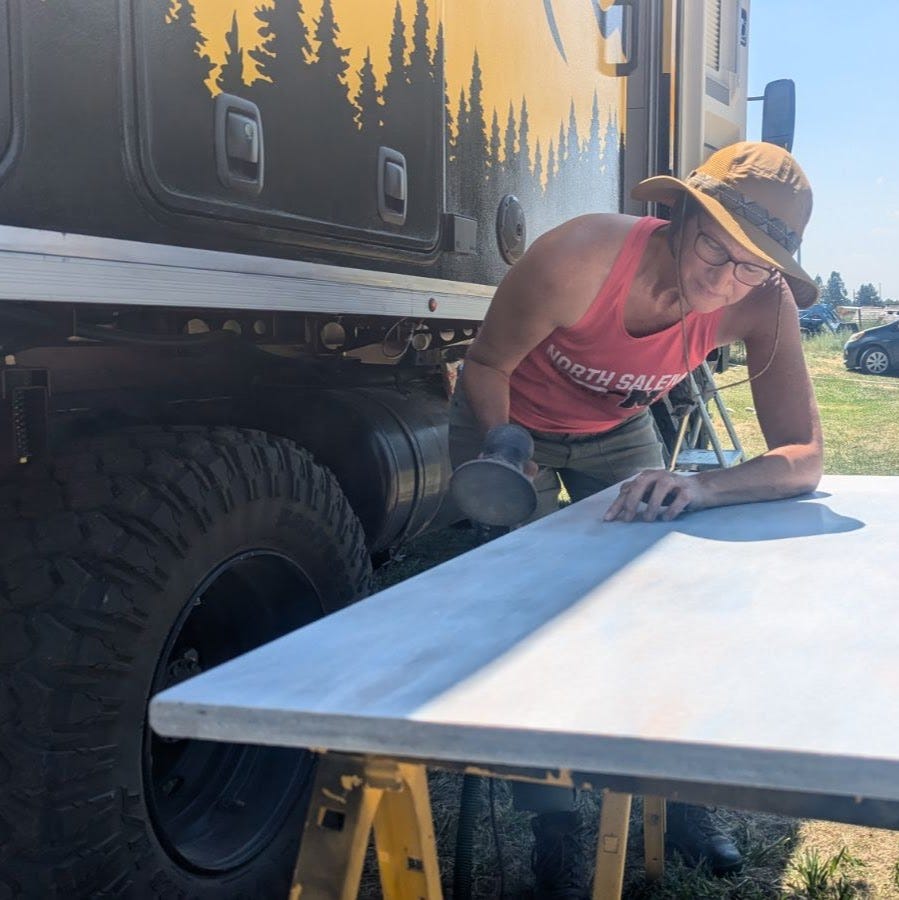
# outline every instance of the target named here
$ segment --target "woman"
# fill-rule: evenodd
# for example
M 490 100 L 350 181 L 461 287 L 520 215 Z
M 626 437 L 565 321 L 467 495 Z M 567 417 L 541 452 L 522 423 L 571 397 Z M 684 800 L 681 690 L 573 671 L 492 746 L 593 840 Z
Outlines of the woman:
M 822 471 L 822 440 L 816 404 L 802 351 L 795 306 L 808 307 L 818 298 L 814 281 L 793 259 L 812 210 L 812 193 L 805 175 L 789 153 L 771 144 L 742 142 L 718 151 L 684 181 L 666 176 L 646 179 L 633 190 L 634 199 L 664 203 L 675 211 L 672 222 L 621 215 L 591 215 L 569 221 L 538 239 L 500 284 L 478 336 L 468 352 L 450 417 L 450 450 L 454 466 L 476 457 L 489 428 L 512 421 L 529 429 L 536 448 L 527 470 L 539 494 L 537 517 L 556 509 L 560 478 L 573 501 L 627 479 L 605 516 L 606 520 L 669 520 L 688 510 L 789 497 L 815 489 Z M 714 347 L 744 341 L 755 408 L 769 450 L 735 467 L 686 476 L 665 470 L 648 405 L 684 379 Z M 576 839 L 576 823 L 566 791 L 514 787 L 517 806 L 537 811 L 535 869 L 542 896 L 577 896 L 581 888 L 565 847 Z M 741 860 L 735 846 L 711 826 L 704 809 L 669 804 L 668 838 L 691 863 L 705 857 L 719 873 L 736 868 Z

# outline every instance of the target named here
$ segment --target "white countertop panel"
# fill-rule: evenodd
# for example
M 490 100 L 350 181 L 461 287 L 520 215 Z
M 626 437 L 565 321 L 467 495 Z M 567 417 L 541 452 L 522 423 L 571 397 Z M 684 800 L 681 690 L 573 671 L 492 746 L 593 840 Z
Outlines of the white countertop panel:
M 509 766 L 542 767 L 899 800 L 899 478 L 828 476 L 814 495 L 783 501 L 742 505 L 688 514 L 671 523 L 602 523 L 602 516 L 618 489 L 611 489 L 443 564 L 163 693 L 151 704 L 151 723 L 160 734 Z

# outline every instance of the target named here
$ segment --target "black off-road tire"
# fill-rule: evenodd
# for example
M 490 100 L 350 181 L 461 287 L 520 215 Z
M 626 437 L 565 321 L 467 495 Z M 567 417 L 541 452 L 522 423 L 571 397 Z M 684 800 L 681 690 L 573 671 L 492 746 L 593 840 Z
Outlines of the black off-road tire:
M 153 776 L 148 769 L 148 750 L 158 739 L 147 730 L 146 709 L 152 692 L 191 673 L 179 657 L 167 670 L 159 667 L 195 606 L 218 616 L 222 627 L 201 629 L 207 659 L 190 657 L 197 669 L 220 662 L 251 640 L 259 643 L 366 595 L 371 571 L 362 529 L 333 477 L 292 442 L 241 429 L 197 428 L 131 429 L 81 442 L 44 467 L 25 468 L 16 482 L 0 490 L 0 898 L 264 898 L 286 896 L 305 806 L 310 760 L 302 751 L 252 750 L 296 755 L 285 770 L 283 756 L 271 770 L 290 773 L 290 804 L 284 803 L 269 838 L 234 858 L 234 866 L 193 864 L 170 845 L 153 809 Z M 242 591 L 220 588 L 214 603 L 201 593 L 215 571 L 244 578 L 256 607 L 240 626 L 233 623 Z M 290 590 L 270 602 L 264 589 L 282 569 L 305 588 L 301 596 Z

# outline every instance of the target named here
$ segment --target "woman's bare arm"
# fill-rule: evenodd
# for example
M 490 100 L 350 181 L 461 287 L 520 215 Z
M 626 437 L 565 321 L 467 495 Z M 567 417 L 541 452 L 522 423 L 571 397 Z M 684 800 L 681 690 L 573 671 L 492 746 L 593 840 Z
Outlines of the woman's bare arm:
M 802 350 L 795 305 L 787 287 L 748 297 L 724 315 L 719 336 L 724 344 L 741 338 L 746 344 L 749 374 L 756 377 L 751 387 L 757 415 L 768 449 L 764 454 L 732 468 L 710 470 L 691 477 L 663 471 L 643 472 L 626 485 L 607 513 L 606 519 L 672 519 L 685 509 L 697 509 L 748 502 L 788 498 L 814 489 L 820 480 L 823 463 L 823 443 L 817 407 Z M 641 511 L 641 500 L 647 504 Z
M 509 415 L 509 378 L 523 358 L 557 328 L 573 325 L 590 305 L 604 277 L 608 264 L 629 224 L 625 216 L 590 216 L 568 222 L 538 239 L 507 274 L 499 286 L 478 335 L 466 355 L 461 382 L 472 410 L 484 433 L 495 425 L 507 423 Z

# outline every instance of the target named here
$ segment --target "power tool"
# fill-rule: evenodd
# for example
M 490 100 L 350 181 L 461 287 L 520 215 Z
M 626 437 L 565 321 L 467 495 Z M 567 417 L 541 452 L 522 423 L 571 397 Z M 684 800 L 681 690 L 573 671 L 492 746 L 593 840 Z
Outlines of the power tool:
M 532 457 L 534 450 L 533 438 L 525 428 L 514 424 L 503 424 L 490 429 L 485 437 L 483 454 L 478 458 L 462 464 L 453 473 L 450 484 L 451 493 L 462 512 L 473 521 L 488 525 L 503 526 L 515 526 L 526 520 L 537 508 L 537 494 L 531 480 L 523 473 L 524 465 Z

